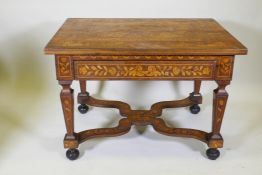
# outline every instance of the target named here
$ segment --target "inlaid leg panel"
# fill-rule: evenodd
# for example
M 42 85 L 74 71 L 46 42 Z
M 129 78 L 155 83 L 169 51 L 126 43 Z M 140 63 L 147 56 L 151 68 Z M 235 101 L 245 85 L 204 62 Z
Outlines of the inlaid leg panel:
M 230 84 L 230 81 L 217 81 L 218 87 L 218 88 L 214 90 L 213 97 L 213 110 L 212 129 L 212 133 L 210 134 L 208 146 L 212 148 L 219 148 L 223 147 L 223 139 L 220 133 L 221 126 L 223 118 L 226 105 L 228 97 L 228 93 L 226 92 L 225 87 Z
M 59 81 L 59 83 L 62 87 L 63 88 L 61 91 L 60 95 L 62 107 L 64 115 L 65 123 L 67 132 L 65 136 L 64 143 L 64 147 L 67 148 L 77 148 L 78 146 L 78 142 L 76 134 L 74 132 L 74 93 L 73 89 L 70 88 L 72 81 Z

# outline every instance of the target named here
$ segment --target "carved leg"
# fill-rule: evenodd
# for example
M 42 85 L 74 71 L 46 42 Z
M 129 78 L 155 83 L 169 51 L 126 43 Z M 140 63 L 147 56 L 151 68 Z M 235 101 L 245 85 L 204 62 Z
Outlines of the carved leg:
M 189 108 L 192 114 L 196 114 L 200 112 L 200 108 L 198 104 L 202 103 L 202 97 L 200 93 L 201 80 L 195 80 L 194 83 L 194 90 L 190 95 L 191 100 L 195 103 Z
M 225 87 L 230 84 L 230 81 L 217 81 L 218 87 L 218 88 L 214 90 L 213 99 L 213 112 L 212 127 L 212 131 L 210 134 L 208 144 L 208 146 L 211 148 L 206 151 L 208 158 L 213 160 L 217 158 L 219 155 L 219 150 L 218 152 L 217 148 L 222 148 L 223 146 L 223 139 L 220 133 L 220 130 L 225 110 L 228 97 L 228 93 L 226 92 Z
M 83 114 L 88 113 L 86 112 L 90 109 L 89 108 L 83 101 L 84 98 L 88 98 L 89 96 L 89 95 L 86 91 L 86 82 L 85 80 L 81 80 L 79 81 L 80 85 L 80 89 L 81 91 L 78 95 L 78 103 L 80 103 L 80 105 L 78 107 L 79 112 Z
M 66 154 L 66 155 L 70 160 L 74 160 L 79 156 L 79 152 L 76 148 L 78 147 L 78 142 L 76 134 L 74 132 L 74 97 L 73 93 L 74 93 L 73 89 L 70 88 L 72 81 L 59 81 L 59 83 L 63 88 L 60 94 L 61 102 L 63 110 L 66 128 L 67 132 L 64 139 L 64 147 L 69 149 Z

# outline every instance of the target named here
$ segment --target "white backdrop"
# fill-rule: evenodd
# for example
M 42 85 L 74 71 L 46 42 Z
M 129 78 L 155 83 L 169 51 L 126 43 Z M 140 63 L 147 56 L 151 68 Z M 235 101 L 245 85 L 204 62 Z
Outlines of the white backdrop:
M 262 0 L 143 0 L 134 0 L 130 1 L 118 0 L 55 0 L 0 0 L 0 147 L 0 174 L 14 174 L 18 171 L 23 174 L 34 174 L 43 169 L 42 173 L 50 173 L 54 171 L 58 174 L 78 173 L 83 172 L 94 174 L 108 174 L 110 170 L 115 174 L 124 174 L 143 172 L 143 174 L 152 174 L 156 173 L 173 174 L 177 172 L 188 174 L 209 173 L 209 169 L 218 169 L 217 173 L 232 173 L 245 174 L 252 171 L 256 174 L 262 170 L 257 163 L 262 161 L 262 147 L 256 141 L 262 140 L 262 131 L 259 125 L 262 121 L 261 114 L 262 97 L 260 91 L 262 87 L 261 67 L 262 63 Z M 55 79 L 54 57 L 44 55 L 43 49 L 49 40 L 64 21 L 68 17 L 117 18 L 213 18 L 217 20 L 249 49 L 248 56 L 237 56 L 235 65 L 234 78 L 228 89 L 230 97 L 224 125 L 222 130 L 226 138 L 225 151 L 215 165 L 201 156 L 205 150 L 203 144 L 165 137 L 159 136 L 150 130 L 141 135 L 134 132 L 125 137 L 109 139 L 101 142 L 101 140 L 90 141 L 91 146 L 86 143 L 81 151 L 86 153 L 76 163 L 68 162 L 64 156 L 64 152 L 61 141 L 65 132 L 59 100 L 59 93 L 60 89 Z M 131 103 L 134 108 L 148 108 L 153 102 L 183 97 L 192 91 L 192 82 L 172 82 L 166 81 L 158 82 L 154 81 L 150 82 L 138 81 L 129 82 L 125 81 L 101 82 L 92 81 L 87 84 L 89 92 L 97 97 L 122 100 Z M 213 82 L 203 82 L 201 92 L 204 96 L 204 103 L 199 117 L 179 118 L 172 118 L 173 114 L 190 115 L 187 110 L 168 110 L 165 114 L 168 121 L 184 126 L 210 130 L 212 91 L 216 86 Z M 118 116 L 116 111 L 100 110 L 92 109 L 86 118 L 76 113 L 77 120 L 76 125 L 77 131 L 88 127 L 102 127 L 101 122 L 106 126 L 114 125 L 114 116 Z M 77 82 L 72 85 L 78 91 Z M 100 116 L 97 120 L 89 116 Z M 105 167 L 99 169 L 99 164 Z M 186 167 L 192 165 L 192 170 Z M 169 148 L 177 147 L 174 151 Z M 118 169 L 117 164 L 123 167 Z

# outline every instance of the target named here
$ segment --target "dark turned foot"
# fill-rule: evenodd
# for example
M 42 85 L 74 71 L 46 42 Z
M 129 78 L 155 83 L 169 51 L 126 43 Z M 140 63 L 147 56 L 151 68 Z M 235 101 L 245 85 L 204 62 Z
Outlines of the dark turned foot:
M 206 154 L 208 158 L 208 159 L 212 160 L 216 160 L 220 155 L 220 153 L 218 149 L 213 148 L 209 148 L 208 150 L 207 148 Z
M 190 106 L 190 108 L 189 108 L 191 113 L 194 114 L 198 114 L 200 112 L 200 108 L 198 104 L 193 104 L 195 105 Z
M 68 149 L 66 153 L 66 157 L 70 160 L 76 160 L 78 158 L 79 154 L 79 150 L 77 149 Z
M 86 112 L 90 109 L 89 108 L 86 104 L 80 104 L 78 107 L 79 112 L 82 114 L 88 113 Z

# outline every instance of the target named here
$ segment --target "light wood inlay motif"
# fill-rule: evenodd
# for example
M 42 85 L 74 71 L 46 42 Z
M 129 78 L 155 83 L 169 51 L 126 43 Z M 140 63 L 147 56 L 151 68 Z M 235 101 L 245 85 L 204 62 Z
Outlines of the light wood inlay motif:
M 126 118 L 124 118 L 120 120 L 118 126 L 111 128 L 102 128 L 87 130 L 83 131 L 79 133 L 78 134 L 78 142 L 81 143 L 87 140 L 92 138 L 105 137 L 119 136 L 124 134 L 128 133 L 131 128 L 132 123 Z
M 92 61 L 103 60 L 107 61 L 112 60 L 118 60 L 116 61 L 125 60 L 137 60 L 135 61 L 143 60 L 147 60 L 151 61 L 156 60 L 183 60 L 194 60 L 192 61 L 199 60 L 214 60 L 221 59 L 219 58 L 224 56 L 182 56 L 164 55 L 155 56 L 147 55 L 137 55 L 133 56 L 123 55 L 118 56 L 120 55 L 106 56 L 108 55 L 102 56 L 84 55 L 80 55 L 78 56 L 73 56 L 71 57 L 75 60 L 87 60 Z
M 210 140 L 208 144 L 209 147 L 214 148 L 222 148 L 223 146 L 223 138 L 215 140 Z
M 220 58 L 218 62 L 219 66 L 218 75 L 217 74 L 218 78 L 228 77 L 231 78 L 233 69 L 233 66 L 234 58 L 228 57 L 221 57 L 221 60 Z
M 79 140 L 70 140 L 65 138 L 64 141 L 64 148 L 77 148 L 79 144 L 78 141 Z
M 57 69 L 57 73 L 58 77 L 62 77 L 64 78 L 68 77 L 68 78 L 72 77 L 71 59 L 70 56 L 57 56 L 56 59 Z
M 73 119 L 72 114 L 73 116 L 72 105 L 72 97 L 68 95 L 65 95 L 64 91 L 62 94 L 61 92 L 61 101 L 63 109 L 64 117 L 66 125 L 67 126 L 68 124 L 68 126 L 72 124 L 73 123 Z M 73 132 L 73 127 L 67 127 L 69 135 L 73 135 L 74 131 Z
M 165 135 L 172 136 L 189 137 L 197 139 L 202 141 L 206 143 L 207 143 L 207 137 L 208 133 L 205 132 L 200 130 L 184 128 L 171 128 L 166 125 L 163 119 L 157 118 L 152 121 L 153 128 L 158 132 Z
M 183 62 L 175 62 L 167 64 L 165 63 L 121 63 L 108 63 L 102 62 L 76 62 L 76 69 L 77 73 L 76 78 L 85 78 L 89 79 L 100 78 L 113 78 L 117 79 L 122 78 L 145 78 L 156 77 L 171 78 L 169 79 L 176 78 L 213 78 L 213 63 L 196 63 L 192 64 Z
M 127 118 L 125 118 L 120 120 L 119 125 L 113 128 L 104 128 L 87 130 L 82 132 L 78 133 L 78 138 L 80 143 L 88 139 L 93 138 L 100 137 L 121 135 L 127 133 L 132 125 L 152 125 L 155 130 L 160 133 L 165 135 L 172 136 L 188 137 L 197 139 L 207 143 L 208 141 L 207 139 L 208 133 L 199 130 L 182 128 L 174 128 L 168 127 L 165 123 L 163 119 L 157 118 L 162 115 L 163 109 L 168 108 L 183 107 L 188 106 L 194 104 L 189 97 L 181 100 L 175 101 L 164 101 L 156 103 L 151 106 L 150 110 L 132 110 L 130 106 L 126 103 L 120 101 L 98 100 L 91 96 L 87 97 L 89 98 L 85 98 L 84 103 L 85 103 L 91 106 L 101 107 L 114 108 L 119 109 L 121 115 Z
M 65 116 L 67 116 L 71 115 L 71 105 L 68 99 L 64 98 L 66 100 L 62 100 L 64 101 L 62 102 L 64 106 Z M 71 119 L 71 117 L 66 117 L 66 121 L 68 122 L 72 122 Z
M 223 117 L 226 103 L 227 99 L 227 97 L 226 97 L 219 99 L 217 102 L 217 108 L 216 117 L 217 115 L 216 122 L 217 124 L 221 124 Z
M 59 81 L 59 83 L 63 88 L 61 91 L 60 95 L 62 106 L 65 122 L 66 127 L 67 131 L 64 141 L 64 147 L 67 148 L 76 148 L 78 145 L 77 139 L 74 132 L 74 93 L 73 89 L 70 88 L 72 81 Z

